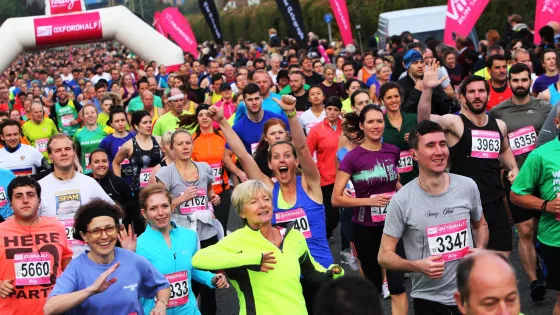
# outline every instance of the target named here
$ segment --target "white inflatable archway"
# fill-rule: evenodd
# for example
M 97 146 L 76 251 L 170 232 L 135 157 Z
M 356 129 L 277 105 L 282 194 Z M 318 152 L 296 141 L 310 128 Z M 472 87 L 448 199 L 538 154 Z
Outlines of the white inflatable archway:
M 154 60 L 159 64 L 165 65 L 174 69 L 184 62 L 183 50 L 143 21 L 124 6 L 118 6 L 109 8 L 66 14 L 33 17 L 11 18 L 6 20 L 0 28 L 0 37 L 5 44 L 0 51 L 0 73 L 6 70 L 12 61 L 25 50 L 29 50 L 109 40 L 115 40 L 121 43 L 147 62 Z

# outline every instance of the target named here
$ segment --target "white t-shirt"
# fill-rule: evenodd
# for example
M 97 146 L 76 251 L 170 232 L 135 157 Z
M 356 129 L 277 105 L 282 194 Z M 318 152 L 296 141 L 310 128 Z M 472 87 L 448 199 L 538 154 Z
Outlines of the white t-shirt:
M 67 75 L 62 74 L 60 75 L 63 81 L 72 81 L 73 79 L 73 75 L 70 73 Z
M 78 173 L 71 180 L 65 181 L 60 180 L 54 177 L 53 172 L 39 181 L 42 190 L 41 195 L 40 215 L 56 217 L 64 225 L 67 232 L 67 237 L 74 253 L 73 257 L 76 257 L 88 247 L 73 239 L 72 235 L 73 231 L 73 221 L 75 213 L 80 206 L 95 198 L 99 198 L 113 204 L 115 203 L 105 192 L 99 184 L 91 177 Z
M 103 72 L 102 75 L 97 75 L 99 74 L 94 75 L 91 80 L 92 83 L 95 84 L 101 79 L 105 79 L 108 83 L 111 79 L 111 77 L 109 73 Z
M 274 74 L 271 69 L 269 72 L 268 70 L 268 73 L 270 76 L 272 80 L 274 85 L 277 84 L 277 74 Z
M 43 156 L 37 149 L 29 145 L 21 144 L 20 148 L 12 153 L 8 152 L 5 147 L 0 150 L 0 168 L 11 170 L 16 176 L 20 176 L 31 175 L 36 173 L 36 168 L 42 166 L 42 162 Z
M 313 112 L 312 113 L 311 108 L 307 110 L 299 117 L 300 123 L 305 131 L 307 135 L 308 135 L 311 128 L 320 123 L 326 118 L 326 112 L 323 110 L 320 116 L 318 118 Z

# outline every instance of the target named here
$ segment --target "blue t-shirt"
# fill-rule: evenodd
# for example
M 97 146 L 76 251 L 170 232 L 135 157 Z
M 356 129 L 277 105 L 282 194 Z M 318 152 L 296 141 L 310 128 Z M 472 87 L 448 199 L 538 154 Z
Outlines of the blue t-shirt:
M 288 122 L 286 117 L 266 110 L 264 112 L 262 120 L 258 123 L 253 122 L 245 115 L 239 121 L 235 122 L 232 128 L 236 133 L 242 141 L 246 148 L 247 152 L 252 153 L 251 146 L 252 144 L 256 144 L 260 141 L 266 121 L 272 118 L 277 118 L 282 120 L 286 125 L 289 128 Z M 227 144 L 226 146 L 228 149 L 229 147 Z
M 552 84 L 556 84 L 559 80 L 560 76 L 557 74 L 551 77 L 545 75 L 545 74 L 541 74 L 535 81 L 533 85 L 532 90 L 534 93 L 540 93 L 544 91 Z
M 285 114 L 281 107 L 274 100 L 274 98 L 281 99 L 281 95 L 271 92 L 270 93 L 269 97 L 262 100 L 262 106 L 263 110 L 272 112 L 281 115 L 285 117 Z M 246 108 L 244 102 L 240 102 L 238 106 L 235 114 L 234 123 L 236 123 L 242 118 L 246 116 Z
M 145 231 L 138 239 L 136 254 L 145 257 L 157 270 L 164 275 L 168 275 L 173 283 L 171 288 L 177 297 L 188 291 L 188 301 L 184 304 L 172 307 L 176 299 L 171 299 L 167 313 L 171 315 L 176 314 L 195 315 L 199 315 L 200 311 L 198 310 L 196 297 L 191 288 L 192 279 L 211 288 L 215 288 L 212 284 L 213 273 L 208 271 L 202 271 L 192 267 L 192 258 L 198 249 L 198 237 L 195 231 L 179 226 L 172 222 L 171 223 L 173 227 L 170 232 L 171 248 L 166 243 L 161 232 L 153 228 L 148 224 Z M 142 298 L 141 301 L 145 313 L 148 314 L 154 307 L 155 299 L 146 299 Z
M 166 278 L 157 271 L 145 258 L 125 249 L 116 247 L 114 260 L 106 265 L 96 264 L 87 257 L 88 250 L 71 261 L 61 276 L 57 278 L 55 286 L 49 296 L 55 296 L 83 290 L 95 282 L 100 275 L 116 263 L 120 261 L 120 266 L 109 276 L 108 280 L 116 278 L 116 282 L 109 286 L 106 291 L 89 297 L 82 304 L 64 313 L 68 315 L 127 314 L 136 313 L 140 315 L 145 314 L 140 302 L 139 298 L 154 298 L 158 291 L 169 287 L 169 283 Z
M 14 173 L 12 171 L 4 169 L 0 169 L 0 215 L 5 219 L 13 215 L 13 211 L 8 197 L 8 186 L 15 177 Z
M 112 134 L 105 137 L 101 142 L 99 148 L 103 149 L 107 152 L 109 161 L 109 166 L 112 170 L 112 162 L 116 156 L 121 146 L 136 135 L 134 132 L 129 132 L 128 135 L 122 138 L 117 138 Z M 130 172 L 128 169 L 131 163 L 125 163 L 129 160 L 125 160 L 121 165 L 121 177 L 130 185 L 132 182 L 132 169 L 130 166 Z

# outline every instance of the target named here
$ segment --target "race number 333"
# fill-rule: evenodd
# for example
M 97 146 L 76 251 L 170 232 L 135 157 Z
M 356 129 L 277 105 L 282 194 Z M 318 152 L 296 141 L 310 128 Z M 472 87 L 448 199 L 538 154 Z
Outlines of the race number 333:
M 183 305 L 188 302 L 189 294 L 188 275 L 187 271 L 181 271 L 173 273 L 167 274 L 165 276 L 168 280 L 170 284 L 170 298 L 168 303 L 168 307 L 174 307 Z
M 468 253 L 469 247 L 468 224 L 467 218 L 466 219 L 453 222 L 430 227 L 426 229 L 428 239 L 430 254 L 433 256 L 441 255 L 444 262 L 456 260 L 463 258 Z
M 15 279 L 15 286 L 38 285 L 46 284 L 50 283 L 50 275 L 51 267 L 50 254 L 46 253 L 25 253 L 14 255 Z
M 305 238 L 311 238 L 311 232 L 308 218 L 305 212 L 302 208 L 298 208 L 291 210 L 283 211 L 275 213 L 276 224 L 277 223 L 294 222 L 294 229 L 298 230 L 303 234 Z
M 477 158 L 482 158 L 491 159 L 498 158 L 501 146 L 500 134 L 496 131 L 480 130 L 472 130 L 472 141 L 471 156 Z

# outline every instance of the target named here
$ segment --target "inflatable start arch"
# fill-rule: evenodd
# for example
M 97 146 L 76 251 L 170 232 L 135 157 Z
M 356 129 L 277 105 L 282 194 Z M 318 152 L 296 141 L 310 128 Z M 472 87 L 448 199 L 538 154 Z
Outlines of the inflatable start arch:
M 46 0 L 46 13 L 56 15 L 32 17 L 12 18 L 5 21 L 0 28 L 0 37 L 4 43 L 10 43 L 3 46 L 0 55 L 0 72 L 4 71 L 16 57 L 25 50 L 29 50 L 109 40 L 115 40 L 126 46 L 143 59 L 147 61 L 155 60 L 158 64 L 162 64 L 174 69 L 184 62 L 183 50 L 143 21 L 124 6 L 120 6 L 89 11 L 82 11 L 85 6 L 82 0 Z

